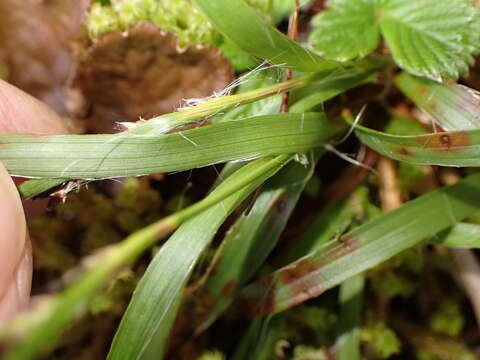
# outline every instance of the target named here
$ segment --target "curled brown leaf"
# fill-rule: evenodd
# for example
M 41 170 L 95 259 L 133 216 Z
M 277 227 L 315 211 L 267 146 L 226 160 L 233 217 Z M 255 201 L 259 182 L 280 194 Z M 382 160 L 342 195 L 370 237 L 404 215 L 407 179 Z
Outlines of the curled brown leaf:
M 81 31 L 89 5 L 90 0 L 1 0 L 0 5 L 0 63 L 6 66 L 8 70 L 8 81 L 50 105 L 61 114 L 65 114 L 65 95 L 74 62 L 71 44 L 73 39 L 77 37 Z
M 75 84 L 91 107 L 86 119 L 86 127 L 91 132 L 111 132 L 116 121 L 133 121 L 171 112 L 180 106 L 183 99 L 203 97 L 222 90 L 233 80 L 233 71 L 228 61 L 213 47 L 192 45 L 184 49 L 179 49 L 176 35 L 162 31 L 151 23 L 141 22 L 133 25 L 124 32 L 115 31 L 104 34 L 93 44 L 79 64 Z M 78 114 L 86 112 L 75 109 Z

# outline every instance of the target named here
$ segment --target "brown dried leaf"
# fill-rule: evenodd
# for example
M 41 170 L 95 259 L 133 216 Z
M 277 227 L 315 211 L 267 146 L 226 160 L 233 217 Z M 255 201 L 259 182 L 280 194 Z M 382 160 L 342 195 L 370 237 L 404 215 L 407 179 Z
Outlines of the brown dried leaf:
M 71 49 L 71 42 L 80 33 L 91 0 L 0 0 L 0 62 L 6 65 L 8 69 L 8 81 L 47 103 L 60 113 L 65 115 L 65 92 L 73 64 L 73 57 Z
M 124 32 L 109 32 L 98 39 L 88 51 L 85 58 L 79 64 L 75 84 L 81 91 L 92 107 L 86 125 L 89 130 L 95 132 L 111 132 L 115 121 L 136 121 L 141 117 L 146 118 L 171 112 L 180 106 L 183 99 L 203 97 L 222 90 L 233 80 L 233 71 L 228 61 L 213 47 L 190 46 L 183 50 L 179 49 L 176 35 L 162 31 L 151 23 L 142 22 L 134 25 Z

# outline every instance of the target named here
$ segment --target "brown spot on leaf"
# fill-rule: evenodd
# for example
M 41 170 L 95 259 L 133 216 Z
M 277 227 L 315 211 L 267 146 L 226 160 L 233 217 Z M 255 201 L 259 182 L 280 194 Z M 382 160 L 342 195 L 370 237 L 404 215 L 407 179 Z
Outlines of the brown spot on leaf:
M 225 299 L 231 299 L 237 287 L 237 281 L 233 280 L 230 280 L 230 281 L 226 283 L 222 289 L 220 296 L 221 297 Z
M 396 153 L 406 157 L 412 157 L 416 154 L 409 149 L 403 146 L 397 146 L 393 148 L 393 151 Z
M 87 120 L 87 128 L 94 132 L 111 132 L 115 121 L 136 121 L 141 117 L 146 118 L 174 111 L 181 105 L 183 99 L 204 97 L 223 90 L 233 79 L 233 71 L 229 63 L 216 48 L 205 46 L 201 47 L 193 45 L 183 50 L 179 49 L 176 35 L 162 31 L 151 23 L 141 22 L 133 25 L 125 32 L 118 31 L 106 33 L 95 42 L 79 65 L 75 85 L 92 106 L 92 114 Z
M 290 265 L 286 267 L 281 271 L 279 273 L 279 278 L 282 283 L 287 284 L 292 284 L 315 271 L 323 264 L 323 261 L 319 262 L 316 260 L 313 261 L 308 258 L 306 258 L 295 262 Z
M 329 250 L 317 258 L 313 259 L 307 257 L 299 260 L 271 275 L 264 277 L 255 283 L 255 294 L 251 297 L 247 298 L 249 311 L 254 316 L 271 314 L 278 312 L 279 305 L 283 307 L 293 307 L 303 302 L 318 296 L 326 290 L 322 284 L 321 273 L 321 268 L 327 264 L 352 252 L 358 248 L 360 244 L 359 239 L 353 235 L 347 234 L 340 238 L 338 243 Z M 286 286 L 290 287 L 290 294 L 288 298 L 282 300 L 283 304 L 276 304 L 276 290 L 280 282 L 284 288 Z
M 450 151 L 462 151 L 465 147 L 469 146 L 471 142 L 470 135 L 465 131 L 454 131 L 450 132 L 442 132 L 425 136 L 419 137 L 417 141 L 422 147 L 434 150 L 435 151 L 449 152 Z
M 286 208 L 287 207 L 287 203 L 283 196 L 282 198 L 278 199 L 275 204 L 275 207 L 278 213 L 282 213 Z
M 256 291 L 252 296 L 248 296 L 240 299 L 241 306 L 245 308 L 250 317 L 262 316 L 276 312 L 275 311 L 275 279 L 270 275 L 267 276 L 259 280 L 254 284 Z
M 423 85 L 418 85 L 416 89 L 419 94 L 425 97 L 426 96 L 430 94 L 430 92 L 427 87 Z

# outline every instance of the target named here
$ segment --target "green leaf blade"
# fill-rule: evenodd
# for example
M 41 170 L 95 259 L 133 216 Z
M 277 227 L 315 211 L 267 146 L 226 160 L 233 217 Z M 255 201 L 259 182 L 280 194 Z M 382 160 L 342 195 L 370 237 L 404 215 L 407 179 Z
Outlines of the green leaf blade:
M 321 13 L 314 18 L 313 23 L 315 30 L 311 33 L 309 41 L 318 52 L 327 58 L 342 61 L 363 57 L 374 51 L 378 45 L 380 40 L 380 30 L 375 18 L 376 14 L 375 7 L 375 3 L 370 0 L 358 0 L 354 1 L 346 0 L 337 0 L 335 1 L 330 1 L 328 10 Z
M 478 51 L 477 35 L 473 33 L 478 33 L 477 24 L 478 12 L 472 4 L 462 0 L 425 0 L 419 1 L 387 0 L 382 7 L 382 18 L 380 25 L 382 33 L 391 51 L 395 61 L 398 65 L 413 74 L 422 75 L 434 80 L 439 81 L 445 78 L 456 78 L 467 73 L 469 65 L 473 64 L 473 54 Z
M 357 126 L 355 132 L 360 141 L 372 149 L 384 155 L 393 159 L 421 165 L 433 165 L 457 167 L 463 167 L 480 166 L 480 130 L 460 131 L 443 132 L 437 133 L 413 136 L 404 136 L 392 135 L 366 128 L 362 126 Z
M 451 228 L 440 233 L 432 239 L 432 241 L 439 244 L 444 246 L 461 248 L 470 249 L 480 249 L 480 225 L 476 224 L 466 223 L 459 223 Z
M 424 78 L 412 76 L 404 72 L 395 78 L 395 82 L 398 87 L 418 106 L 438 122 L 441 127 L 447 131 L 454 130 L 461 130 L 478 129 L 480 126 L 480 96 L 475 90 L 455 83 L 449 83 L 443 84 Z
M 169 239 L 163 246 L 149 265 L 145 274 L 140 281 L 133 297 L 123 317 L 113 341 L 109 355 L 109 359 L 137 359 L 144 358 L 149 354 L 156 354 L 156 359 L 164 353 L 166 342 L 181 302 L 181 296 L 183 291 L 196 263 L 225 219 L 261 182 L 256 181 L 225 200 L 184 223 Z
M 475 174 L 464 179 L 455 185 L 437 190 L 409 202 L 397 209 L 355 229 L 338 240 L 325 244 L 326 249 L 321 249 L 316 253 L 305 257 L 248 286 L 244 291 L 244 296 L 250 301 L 256 314 L 264 315 L 277 313 L 317 296 L 353 276 L 373 267 L 430 236 L 455 224 L 476 211 L 480 205 L 480 174 Z
M 28 177 L 74 179 L 83 178 L 93 179 L 141 175 L 162 172 L 180 171 L 235 160 L 242 160 L 280 154 L 302 152 L 321 145 L 338 131 L 338 124 L 329 122 L 322 113 L 305 113 L 303 114 L 279 114 L 217 124 L 167 135 L 138 135 L 126 133 L 115 135 L 66 135 L 62 136 L 0 135 L 0 159 L 11 174 Z
M 459 0 L 424 0 L 420 1 L 400 0 L 330 0 L 328 9 L 316 17 L 314 23 L 316 27 L 309 40 L 317 51 L 328 58 L 338 60 L 347 60 L 368 55 L 373 52 L 379 43 L 380 34 L 382 34 L 396 63 L 402 68 L 415 75 L 422 75 L 439 82 L 449 77 L 455 79 L 468 72 L 469 66 L 473 64 L 474 56 L 479 51 L 480 31 L 480 18 L 479 11 L 471 1 Z
M 257 13 L 246 4 L 244 0 L 229 0 L 227 8 L 223 1 L 211 0 L 196 0 L 197 5 L 203 11 L 218 30 L 242 49 L 256 56 L 275 64 L 285 65 L 297 71 L 312 72 L 339 68 L 339 64 L 333 61 L 326 60 L 316 54 L 293 41 L 259 17 Z
M 135 260 L 145 250 L 154 245 L 157 240 L 169 234 L 184 222 L 241 191 L 246 187 L 258 185 L 273 175 L 291 160 L 291 155 L 281 155 L 274 158 L 261 158 L 246 165 L 229 177 L 208 196 L 201 201 L 144 228 L 132 234 L 121 242 L 110 247 L 96 258 L 96 266 L 89 269 L 72 285 L 62 293 L 54 297 L 48 307 L 42 307 L 32 316 L 39 318 L 29 325 L 28 334 L 24 331 L 5 355 L 5 359 L 17 360 L 38 358 L 41 353 L 51 348 L 58 340 L 61 334 L 70 326 L 75 319 L 86 311 L 88 303 L 92 298 L 119 269 Z M 13 322 L 11 328 L 1 329 L 0 338 L 8 337 L 9 330 L 18 336 L 18 323 Z M 172 314 L 171 310 L 167 315 L 167 319 L 171 319 Z M 26 324 L 19 320 L 23 328 Z

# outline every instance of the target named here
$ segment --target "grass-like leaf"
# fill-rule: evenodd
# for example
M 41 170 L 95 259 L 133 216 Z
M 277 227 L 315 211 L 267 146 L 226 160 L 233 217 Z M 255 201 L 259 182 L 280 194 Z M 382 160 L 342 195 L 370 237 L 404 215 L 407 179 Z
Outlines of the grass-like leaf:
M 242 49 L 256 56 L 275 64 L 279 64 L 287 66 L 297 71 L 310 72 L 314 72 L 339 68 L 340 65 L 334 61 L 326 60 L 313 52 L 303 47 L 290 39 L 275 28 L 259 17 L 255 10 L 249 7 L 244 0 L 229 0 L 227 8 L 223 1 L 213 0 L 195 0 L 199 7 L 219 31 Z
M 424 78 L 413 76 L 406 73 L 403 73 L 395 78 L 395 84 L 418 106 L 431 116 L 444 130 L 461 130 L 478 129 L 480 126 L 480 97 L 478 92 L 465 86 L 454 83 L 441 84 L 437 82 Z
M 376 73 L 374 68 L 370 69 L 353 68 L 340 71 L 333 71 L 323 78 L 314 80 L 310 84 L 291 92 L 290 97 L 291 104 L 289 108 L 289 112 L 300 113 L 312 110 L 317 106 L 351 88 L 373 81 L 376 77 Z
M 34 358 L 54 345 L 64 330 L 69 327 L 76 318 L 83 314 L 89 301 L 120 268 L 130 263 L 159 239 L 166 236 L 186 221 L 224 200 L 244 187 L 262 183 L 278 171 L 292 159 L 290 155 L 280 155 L 273 158 L 263 158 L 247 164 L 224 181 L 205 199 L 151 225 L 131 235 L 119 244 L 109 248 L 92 259 L 96 265 L 81 276 L 79 280 L 52 301 L 49 307 L 40 309 L 41 313 L 34 317 L 39 320 L 29 329 L 28 334 L 9 350 L 4 358 L 9 360 L 30 359 Z M 19 324 L 13 323 L 11 327 L 0 330 L 0 340 L 15 336 Z
M 418 106 L 438 122 L 439 125 L 446 130 L 465 130 L 478 129 L 480 126 L 480 97 L 477 91 L 455 83 L 440 84 L 434 81 L 428 79 L 410 75 L 406 73 L 403 73 L 395 78 L 395 82 L 400 89 Z
M 165 346 L 180 304 L 184 288 L 199 257 L 212 240 L 218 229 L 225 219 L 261 182 L 255 181 L 220 203 L 203 212 L 185 223 L 176 231 L 162 247 L 148 267 L 146 272 L 140 281 L 133 297 L 123 317 L 112 344 L 109 355 L 109 359 L 136 359 L 153 357 L 160 359 L 165 350 Z
M 312 174 L 316 161 L 312 161 L 307 168 L 298 163 L 291 163 L 268 182 L 248 215 L 240 217 L 228 233 L 213 261 L 215 268 L 212 275 L 208 278 L 201 292 L 196 297 L 200 303 L 200 308 L 204 309 L 204 319 L 197 329 L 197 332 L 203 331 L 230 305 L 237 294 L 238 290 L 242 288 L 263 263 L 275 245 L 287 222 L 303 190 L 306 183 Z M 213 303 L 210 299 L 218 299 Z
M 466 223 L 459 223 L 449 229 L 445 230 L 441 232 L 432 239 L 434 242 L 445 246 L 463 248 L 472 249 L 476 249 L 480 248 L 480 225 L 476 224 Z
M 354 203 L 352 197 L 349 198 L 341 200 L 326 207 L 322 211 L 309 226 L 305 232 L 297 239 L 290 250 L 286 259 L 285 264 L 295 261 L 301 257 L 314 252 L 325 243 L 345 232 L 352 223 L 353 218 L 359 213 Z
M 321 145 L 337 131 L 338 126 L 328 121 L 322 113 L 307 113 L 303 114 L 279 114 L 217 124 L 167 135 L 161 135 L 121 133 L 117 135 L 75 135 L 53 136 L 18 135 L 0 135 L 0 158 L 10 173 L 19 176 L 69 179 L 88 178 L 92 179 L 138 175 L 184 170 L 234 160 L 249 159 L 276 154 L 302 152 Z
M 248 117 L 275 113 L 280 105 L 280 99 L 278 94 L 311 85 L 303 95 L 307 97 L 307 103 L 293 91 L 292 109 L 296 112 L 304 112 L 319 103 L 319 99 L 325 100 L 338 94 L 340 88 L 350 87 L 372 78 L 373 72 L 381 66 L 382 61 L 370 61 L 355 70 L 338 70 L 314 74 L 271 85 L 272 81 L 265 81 L 266 74 L 260 71 L 260 74 L 246 75 L 245 85 L 239 89 L 240 93 L 209 100 L 187 109 L 153 118 L 129 131 L 128 135 L 137 135 L 160 136 L 171 130 L 190 123 L 200 121 L 206 117 L 218 114 L 211 119 L 213 123 L 244 119 Z M 69 179 L 35 179 L 22 183 L 19 189 L 23 198 L 29 198 L 67 181 Z M 253 89 L 260 82 L 264 82 L 264 87 Z
M 429 134 L 402 136 L 383 133 L 357 125 L 355 132 L 363 143 L 382 154 L 398 160 L 419 164 L 450 166 L 480 166 L 479 156 L 480 152 L 479 109 L 479 97 L 475 91 L 464 86 L 452 83 L 448 84 L 440 84 L 427 79 L 413 76 L 404 73 L 396 78 L 397 85 L 414 101 L 423 109 L 440 125 L 444 128 L 452 131 Z
M 480 130 L 461 131 L 441 132 L 437 133 L 413 136 L 406 136 L 392 135 L 366 128 L 362 126 L 357 126 L 355 132 L 359 139 L 367 146 L 380 153 L 391 158 L 412 163 L 426 165 L 454 166 L 459 167 L 480 166 Z
M 305 257 L 248 286 L 244 291 L 244 296 L 249 300 L 254 314 L 270 314 L 277 313 L 317 296 L 353 276 L 373 267 L 430 236 L 455 224 L 476 211 L 480 205 L 480 174 L 475 174 L 464 179 L 455 185 L 437 190 L 409 202 L 397 209 L 353 230 L 336 241 L 329 242 L 316 253 Z
M 413 74 L 422 75 L 438 81 L 444 78 L 456 78 L 468 72 L 468 66 L 473 63 L 473 55 L 479 51 L 479 13 L 472 2 L 463 0 L 424 0 L 420 1 L 402 0 L 360 0 L 356 1 L 342 0 L 331 0 L 329 4 L 329 9 L 319 15 L 314 21 L 316 28 L 312 34 L 310 41 L 319 52 L 332 59 L 346 60 L 365 55 L 373 51 L 379 43 L 379 32 L 383 35 L 396 63 L 401 67 Z
M 242 360 L 246 359 L 251 360 L 270 360 L 272 355 L 275 351 L 276 342 L 280 339 L 285 323 L 286 318 L 285 314 L 276 314 L 278 315 L 261 318 L 254 318 L 239 344 L 231 360 Z
M 339 333 L 336 340 L 335 349 L 336 360 L 359 360 L 362 358 L 360 350 L 360 342 L 359 335 L 361 320 L 362 300 L 363 290 L 365 283 L 365 277 L 361 274 L 348 279 L 340 285 L 339 300 L 341 306 L 339 324 Z

